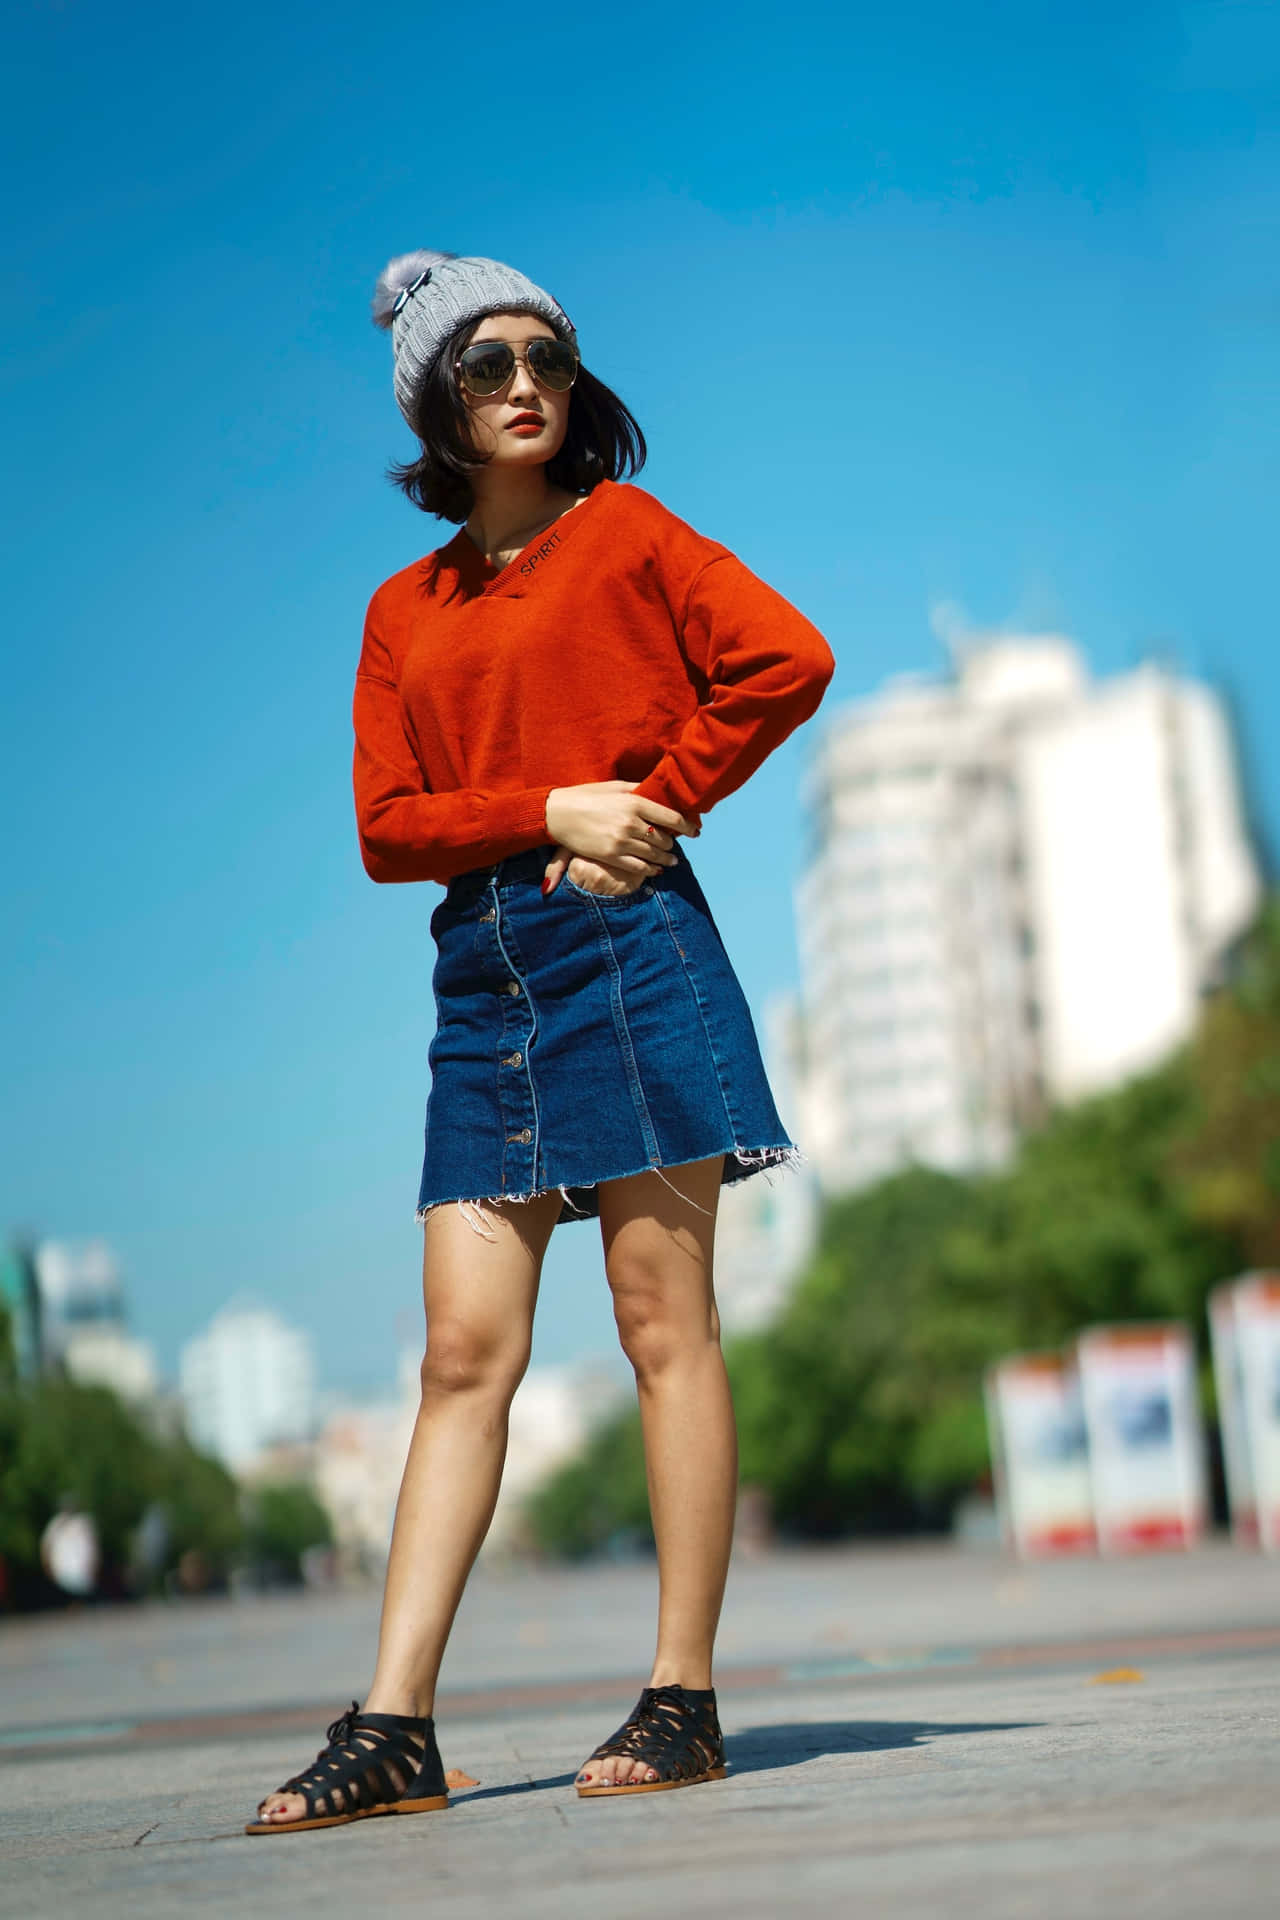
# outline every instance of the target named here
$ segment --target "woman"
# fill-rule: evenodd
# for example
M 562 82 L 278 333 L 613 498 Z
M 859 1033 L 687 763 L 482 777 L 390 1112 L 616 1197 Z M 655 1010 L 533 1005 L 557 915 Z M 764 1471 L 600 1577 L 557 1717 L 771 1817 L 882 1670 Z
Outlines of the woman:
M 661 1583 L 656 1659 L 635 1713 L 583 1766 L 576 1783 L 584 1796 L 654 1791 L 723 1776 L 724 1757 L 710 1670 L 736 1502 L 736 1440 L 712 1286 L 712 1239 L 719 1188 L 795 1153 L 774 1108 L 745 1001 L 680 841 L 817 706 L 834 664 L 822 636 L 732 556 L 623 480 L 643 463 L 643 435 L 622 402 L 580 365 L 573 325 L 552 295 L 493 260 L 421 252 L 393 260 L 378 284 L 374 320 L 391 331 L 396 396 L 422 453 L 394 476 L 417 506 L 464 526 L 445 546 L 383 584 L 369 607 L 355 694 L 355 797 L 363 861 L 376 882 L 445 882 L 434 916 L 436 1016 L 421 1193 L 427 1338 L 421 1404 L 395 1515 L 375 1675 L 365 1704 L 335 1721 L 318 1762 L 264 1800 L 249 1833 L 274 1833 L 447 1804 L 432 1718 L 435 1682 L 451 1622 L 498 1497 L 510 1401 L 527 1364 L 541 1262 L 556 1221 L 598 1216 L 620 1338 L 636 1372 Z

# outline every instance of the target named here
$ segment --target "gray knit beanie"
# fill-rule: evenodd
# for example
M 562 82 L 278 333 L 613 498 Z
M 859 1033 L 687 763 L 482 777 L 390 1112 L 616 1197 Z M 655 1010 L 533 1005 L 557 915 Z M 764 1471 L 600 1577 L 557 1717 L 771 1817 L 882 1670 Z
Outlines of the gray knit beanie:
M 394 354 L 394 387 L 398 405 L 412 428 L 414 409 L 424 383 L 448 338 L 459 326 L 505 310 L 529 310 L 547 321 L 562 340 L 575 341 L 575 328 L 557 301 L 518 271 L 492 259 L 418 250 L 392 259 L 379 277 L 372 306 L 375 326 L 390 330 Z

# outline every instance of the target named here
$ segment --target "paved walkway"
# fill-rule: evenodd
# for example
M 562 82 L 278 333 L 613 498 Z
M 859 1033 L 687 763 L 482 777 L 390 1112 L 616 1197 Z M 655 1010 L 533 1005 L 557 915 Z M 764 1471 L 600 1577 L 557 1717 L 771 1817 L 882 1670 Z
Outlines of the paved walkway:
M 62 1916 L 91 1906 L 97 1916 L 394 1914 L 674 1917 L 809 1914 L 1043 1916 L 1159 1914 L 1165 1920 L 1271 1915 L 1280 1896 L 1280 1565 L 1219 1546 L 1188 1558 L 1019 1569 L 996 1557 L 932 1547 L 777 1556 L 735 1569 L 725 1621 L 720 1690 L 732 1772 L 724 1783 L 628 1801 L 579 1802 L 570 1785 L 576 1764 L 634 1701 L 652 1615 L 652 1569 L 645 1565 L 571 1573 L 489 1570 L 472 1583 L 438 1712 L 445 1761 L 478 1777 L 446 1813 L 252 1841 L 238 1831 L 255 1798 L 317 1750 L 326 1720 L 362 1686 L 377 1599 L 364 1593 L 106 1612 L 0 1626 L 0 1914 Z

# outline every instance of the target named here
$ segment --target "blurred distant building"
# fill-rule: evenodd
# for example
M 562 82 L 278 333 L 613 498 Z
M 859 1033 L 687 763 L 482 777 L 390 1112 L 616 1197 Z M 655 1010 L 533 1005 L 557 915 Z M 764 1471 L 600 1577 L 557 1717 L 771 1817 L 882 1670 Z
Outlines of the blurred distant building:
M 521 1510 L 528 1495 L 559 1466 L 583 1450 L 593 1429 L 615 1409 L 623 1391 L 610 1374 L 592 1369 L 546 1366 L 531 1368 L 517 1390 L 510 1411 L 508 1448 L 501 1489 L 486 1549 L 500 1549 L 522 1539 Z
M 993 1166 L 1007 1158 L 1021 1129 L 1050 1106 L 1103 1090 L 1155 1064 L 1189 1033 L 1200 999 L 1260 904 L 1260 878 L 1244 825 L 1230 727 L 1213 691 L 1155 664 L 1094 684 L 1075 645 L 1059 637 L 1003 638 L 967 651 L 948 682 L 900 681 L 840 712 L 821 742 L 809 789 L 816 838 L 797 892 L 803 1007 L 797 1064 L 798 1122 L 824 1188 L 855 1189 L 913 1160 L 958 1172 Z
M 419 1354 L 407 1348 L 401 1352 L 394 1390 L 384 1398 L 338 1408 L 323 1422 L 316 1440 L 313 1467 L 313 1485 L 332 1519 L 336 1545 L 359 1561 L 380 1562 L 388 1550 L 398 1492 L 419 1405 Z
M 420 1401 L 420 1351 L 408 1349 L 401 1354 L 395 1392 L 384 1399 L 339 1408 L 325 1421 L 315 1445 L 313 1475 L 316 1490 L 332 1517 L 337 1545 L 365 1561 L 379 1562 L 388 1550 L 400 1483 Z M 507 1457 L 496 1513 L 485 1543 L 486 1551 L 507 1547 L 521 1537 L 521 1508 L 526 1497 L 555 1467 L 581 1449 L 595 1423 L 611 1409 L 619 1390 L 613 1379 L 575 1370 L 548 1367 L 531 1369 L 516 1392 L 510 1415 Z
M 180 1355 L 180 1389 L 190 1435 L 195 1447 L 213 1454 L 233 1471 L 250 1470 L 265 1452 L 310 1439 L 314 1424 L 314 1374 L 309 1342 L 303 1332 L 289 1326 L 271 1310 L 248 1300 L 239 1300 L 220 1311 L 204 1333 L 185 1344 Z
M 71 1242 L 48 1240 L 38 1245 L 34 1257 L 41 1302 L 44 1364 L 58 1366 L 80 1383 L 106 1386 L 125 1399 L 140 1404 L 154 1399 L 159 1384 L 152 1346 L 130 1334 L 122 1279 L 118 1263 L 108 1246 L 102 1241 Z
M 751 1332 L 767 1323 L 774 1315 L 809 1254 L 815 1237 L 819 1208 L 818 1183 L 813 1165 L 803 1159 L 797 1166 L 763 1171 L 721 1190 L 715 1234 L 715 1291 L 722 1325 L 727 1333 Z M 796 996 L 778 994 L 765 1006 L 762 1039 L 771 1084 L 782 1116 L 795 1130 L 803 1041 L 803 1019 Z

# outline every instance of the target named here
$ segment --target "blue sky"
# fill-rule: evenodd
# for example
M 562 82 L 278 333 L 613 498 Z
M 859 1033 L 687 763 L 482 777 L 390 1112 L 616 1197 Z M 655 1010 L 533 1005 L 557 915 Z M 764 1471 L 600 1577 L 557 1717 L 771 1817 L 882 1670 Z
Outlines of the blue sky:
M 839 658 L 832 705 L 897 672 L 941 665 L 929 609 L 955 600 L 978 626 L 1050 626 L 1076 634 L 1099 672 L 1125 668 L 1154 645 L 1227 685 L 1242 714 L 1264 826 L 1280 845 L 1274 562 L 1280 27 L 1262 5 L 1053 5 L 485 9 L 230 4 L 212 10 L 65 1 L 10 10 L 0 144 L 16 207 L 2 272 L 7 540 L 5 714 L 8 933 L 0 962 L 5 1073 L 0 1226 L 109 1238 L 125 1263 L 136 1322 L 171 1365 L 178 1345 L 233 1291 L 253 1291 L 312 1332 L 325 1381 L 350 1388 L 389 1377 L 397 1317 L 416 1313 L 419 1236 L 413 1225 L 430 1014 L 429 888 L 373 888 L 358 865 L 349 798 L 349 696 L 364 606 L 378 581 L 438 540 L 381 476 L 409 447 L 367 301 L 385 258 L 419 244 L 512 259 L 565 302 L 593 367 L 633 404 L 653 450 L 644 482 L 697 526 L 728 543 L 824 627 Z M 803 842 L 797 788 L 812 728 L 707 820 L 696 862 L 754 1006 L 795 976 L 789 897 Z M 558 1232 L 544 1282 L 536 1358 L 551 1362 L 608 1348 L 612 1335 L 593 1228 Z

